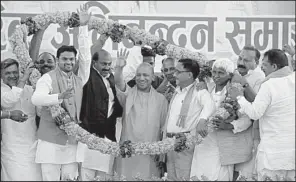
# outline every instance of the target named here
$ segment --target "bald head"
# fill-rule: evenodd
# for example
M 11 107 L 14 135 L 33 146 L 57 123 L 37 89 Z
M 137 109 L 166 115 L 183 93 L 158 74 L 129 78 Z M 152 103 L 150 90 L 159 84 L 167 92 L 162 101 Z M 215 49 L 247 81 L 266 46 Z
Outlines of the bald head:
M 110 56 L 111 58 L 111 54 L 107 51 L 103 49 L 101 49 L 99 50 L 93 54 L 92 58 L 92 62 L 97 61 L 104 58 L 105 57 L 106 57 Z
M 151 74 L 154 75 L 154 69 L 152 65 L 148 63 L 144 62 L 145 63 L 141 63 L 138 67 L 136 72 L 138 73 L 139 71 L 144 69 L 145 70 L 150 70 Z
M 112 61 L 111 54 L 105 50 L 103 49 L 101 49 L 94 53 L 94 55 L 92 57 L 92 64 L 100 73 L 103 77 L 108 76 L 110 74 L 111 70 Z
M 148 63 L 143 63 L 139 65 L 136 72 L 136 76 L 135 79 L 138 90 L 146 92 L 149 92 L 150 90 L 151 85 L 153 80 L 154 80 L 154 71 L 153 66 Z

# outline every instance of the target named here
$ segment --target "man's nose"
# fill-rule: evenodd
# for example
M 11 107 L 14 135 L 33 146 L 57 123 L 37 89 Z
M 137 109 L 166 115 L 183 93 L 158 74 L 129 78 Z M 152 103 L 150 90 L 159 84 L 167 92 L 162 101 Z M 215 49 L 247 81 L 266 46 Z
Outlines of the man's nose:
M 175 77 L 177 77 L 177 72 L 174 72 L 173 75 Z

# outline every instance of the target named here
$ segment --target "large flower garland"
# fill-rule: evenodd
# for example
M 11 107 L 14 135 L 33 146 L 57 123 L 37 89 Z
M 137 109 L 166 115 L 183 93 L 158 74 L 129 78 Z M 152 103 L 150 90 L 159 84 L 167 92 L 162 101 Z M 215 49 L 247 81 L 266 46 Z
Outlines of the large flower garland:
M 59 105 L 50 106 L 51 113 L 57 124 L 70 136 L 74 136 L 76 140 L 86 144 L 91 149 L 97 150 L 102 153 L 125 157 L 135 155 L 154 155 L 163 154 L 173 150 L 177 151 L 181 151 L 191 146 L 201 143 L 203 139 L 200 135 L 195 136 L 190 134 L 186 134 L 177 138 L 181 138 L 177 143 L 176 137 L 172 138 L 167 138 L 162 141 L 155 142 L 133 143 L 130 141 L 126 141 L 120 145 L 114 142 L 107 142 L 103 139 L 89 133 L 74 122 L 67 111 Z M 196 60 L 203 66 L 205 58 L 201 53 L 194 53 L 186 49 L 181 48 L 168 43 L 167 41 L 161 40 L 158 37 L 137 28 L 131 28 L 114 21 L 95 17 L 92 17 L 88 23 L 89 29 L 95 29 L 101 34 L 105 34 L 111 37 L 112 41 L 119 42 L 124 38 L 132 40 L 135 45 L 150 45 L 157 54 L 162 55 L 166 55 L 177 58 L 175 59 L 190 58 Z M 27 36 L 33 34 L 46 25 L 53 23 L 57 23 L 62 26 L 79 27 L 79 15 L 75 13 L 65 12 L 58 12 L 56 13 L 49 13 L 27 18 L 15 31 L 9 39 L 14 53 L 15 53 L 20 64 L 20 69 L 22 73 L 25 70 L 28 63 L 32 61 L 28 53 Z M 29 80 L 34 88 L 41 75 L 36 68 L 31 75 Z M 228 112 L 226 109 L 224 112 Z

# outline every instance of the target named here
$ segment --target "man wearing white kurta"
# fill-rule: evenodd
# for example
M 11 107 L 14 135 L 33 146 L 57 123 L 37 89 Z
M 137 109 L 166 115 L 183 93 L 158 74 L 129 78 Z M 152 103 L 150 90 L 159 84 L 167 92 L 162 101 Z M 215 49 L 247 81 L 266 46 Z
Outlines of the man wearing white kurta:
M 15 122 L 10 119 L 1 119 L 1 131 L 2 135 L 1 146 L 1 181 L 42 181 L 40 164 L 36 164 L 34 160 L 36 152 L 37 140 L 36 134 L 37 128 L 35 119 L 36 113 L 36 107 L 31 102 L 31 97 L 33 93 L 32 87 L 25 84 L 31 73 L 31 69 L 26 69 L 23 78 L 19 79 L 19 74 L 18 61 L 11 59 L 6 59 L 1 64 L 1 107 L 4 111 L 21 110 L 27 115 L 27 119 L 22 122 Z
M 202 120 L 207 120 L 212 114 L 215 110 L 215 105 L 213 100 L 210 94 L 206 89 L 198 91 L 195 87 L 196 79 L 199 73 L 199 65 L 195 61 L 188 59 L 178 61 L 174 75 L 176 78 L 177 87 L 169 107 L 166 126 L 166 132 L 164 137 L 172 137 L 179 133 L 185 133 L 190 132 L 195 135 L 196 131 L 196 127 L 198 123 Z M 174 151 L 167 153 L 167 164 L 168 180 L 180 180 L 184 179 L 189 180 L 190 174 L 191 165 L 194 149 L 194 147 L 179 153 Z M 183 111 L 184 105 L 188 105 L 187 112 L 183 125 L 179 125 L 180 117 L 184 115 Z
M 286 55 L 282 50 L 272 49 L 265 53 L 262 65 L 262 69 L 266 76 L 253 103 L 248 102 L 242 95 L 243 94 L 236 91 L 231 91 L 230 93 L 233 98 L 237 98 L 241 107 L 240 112 L 246 114 L 251 118 L 255 120 L 259 119 L 259 127 L 261 140 L 258 149 L 256 160 L 256 168 L 258 175 L 258 180 L 261 181 L 267 176 L 271 177 L 272 180 L 277 180 L 282 177 L 288 180 L 294 181 L 295 173 L 295 72 L 291 73 Z M 278 90 L 280 87 L 280 93 Z
M 253 142 L 251 135 L 251 130 L 248 129 L 252 124 L 250 120 L 247 116 L 243 116 L 230 122 L 219 124 L 218 128 L 212 132 L 208 133 L 203 142 L 195 147 L 194 156 L 191 169 L 191 177 L 195 176 L 201 179 L 202 175 L 206 177 L 211 181 L 232 181 L 233 176 L 234 164 L 245 162 L 251 159 Z M 215 108 L 218 109 L 221 103 L 226 97 L 227 89 L 230 79 L 230 74 L 234 72 L 234 65 L 229 59 L 219 59 L 213 63 L 213 76 L 214 84 L 208 84 L 208 89 L 212 96 L 215 103 Z M 203 128 L 208 128 L 202 123 L 198 123 L 198 131 L 203 135 L 199 130 Z
M 78 175 L 78 165 L 76 157 L 77 143 L 71 137 L 67 137 L 66 133 L 57 127 L 50 115 L 46 106 L 49 106 L 62 103 L 68 100 L 69 106 L 67 107 L 72 107 L 73 115 L 76 120 L 78 120 L 82 95 L 82 87 L 88 80 L 91 61 L 90 49 L 88 39 L 88 31 L 87 27 L 80 27 L 78 40 L 79 44 L 79 65 L 78 76 L 74 75 L 72 71 L 75 63 L 75 48 L 67 46 L 63 47 L 63 45 L 58 51 L 58 60 L 59 66 L 54 70 L 45 74 L 38 80 L 35 91 L 32 97 L 32 102 L 37 106 L 43 106 L 41 116 L 40 126 L 38 130 L 38 143 L 36 155 L 36 163 L 41 163 L 43 181 L 59 181 L 60 179 L 65 180 L 66 178 L 75 179 Z M 62 92 L 58 87 L 62 85 L 58 82 L 65 80 L 69 84 L 74 86 L 74 96 L 66 97 L 63 99 L 59 99 L 61 95 L 71 95 L 69 90 Z M 65 54 L 65 58 L 61 56 Z M 61 48 L 64 51 L 59 51 Z M 66 69 L 70 71 L 63 71 Z M 73 81 L 68 82 L 69 79 Z
M 241 52 L 237 61 L 238 67 L 243 70 L 247 70 L 246 74 L 242 74 L 246 81 L 244 82 L 248 83 L 255 93 L 257 93 L 263 80 L 264 80 L 265 76 L 263 72 L 259 66 L 257 66 L 257 62 L 258 62 L 260 57 L 260 53 L 256 53 L 257 50 L 252 46 L 245 46 Z M 252 132 L 252 136 L 254 140 L 253 155 L 251 160 L 244 163 L 236 164 L 235 167 L 235 171 L 239 172 L 239 174 L 247 178 L 251 179 L 251 178 L 255 172 L 254 167 L 254 163 L 256 155 L 257 147 L 260 141 L 258 120 L 257 120 L 253 122 Z

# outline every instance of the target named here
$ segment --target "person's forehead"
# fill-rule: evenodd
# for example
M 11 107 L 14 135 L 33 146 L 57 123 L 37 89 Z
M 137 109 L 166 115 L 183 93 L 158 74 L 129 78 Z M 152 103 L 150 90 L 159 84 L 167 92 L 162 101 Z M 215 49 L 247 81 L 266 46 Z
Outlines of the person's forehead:
M 251 50 L 247 50 L 243 49 L 240 54 L 240 57 L 245 58 L 255 57 L 256 53 L 255 51 Z
M 176 69 L 181 70 L 185 69 L 184 68 L 183 64 L 178 62 L 176 65 Z
M 174 62 L 174 61 L 170 59 L 171 60 L 165 60 L 163 63 L 163 67 L 175 67 Z
M 110 54 L 106 53 L 101 53 L 103 54 L 99 54 L 99 61 L 102 62 L 109 62 L 107 63 L 112 62 L 112 59 Z
M 74 52 L 70 52 L 67 51 L 63 52 L 60 54 L 60 57 L 75 57 L 75 56 Z
M 145 73 L 152 74 L 152 69 L 147 66 L 140 66 L 139 68 L 138 66 L 137 73 Z
M 18 69 L 17 65 L 16 64 L 12 64 L 14 65 L 11 65 L 3 70 L 7 71 L 5 72 L 13 71 L 17 71 Z
M 220 72 L 226 72 L 226 70 L 225 69 L 220 67 L 214 66 L 213 71 Z
M 40 59 L 53 59 L 53 56 L 51 54 L 47 53 L 43 53 L 39 58 Z

